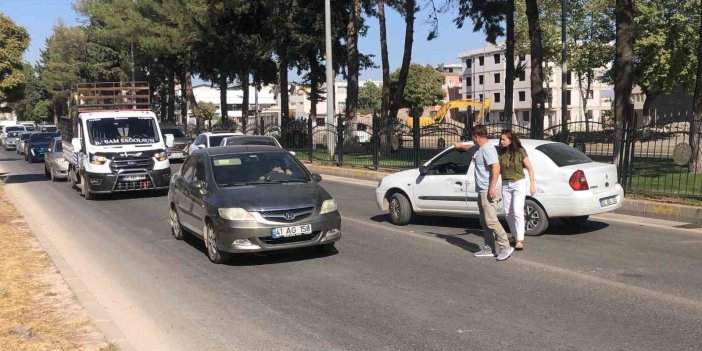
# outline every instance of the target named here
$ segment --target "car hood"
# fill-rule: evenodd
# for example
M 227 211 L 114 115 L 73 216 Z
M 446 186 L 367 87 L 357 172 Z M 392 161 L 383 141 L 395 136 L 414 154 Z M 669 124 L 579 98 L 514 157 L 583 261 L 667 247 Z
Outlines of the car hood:
M 400 172 L 394 173 L 384 177 L 382 181 L 382 186 L 397 186 L 396 182 L 397 183 L 403 183 L 409 181 L 414 182 L 420 174 L 418 169 L 411 169 L 405 170 Z
M 315 206 L 319 207 L 323 201 L 332 197 L 320 186 L 316 183 L 312 182 L 310 183 L 289 183 L 246 186 L 218 188 L 217 194 L 211 198 L 211 204 L 216 207 L 220 208 L 235 207 L 243 208 L 248 211 L 253 211 L 307 207 Z

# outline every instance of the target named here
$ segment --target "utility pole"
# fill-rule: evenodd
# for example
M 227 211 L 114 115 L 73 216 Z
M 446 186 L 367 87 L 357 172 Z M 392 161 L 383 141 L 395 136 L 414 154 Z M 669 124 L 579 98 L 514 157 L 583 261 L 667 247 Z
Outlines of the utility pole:
M 567 56 L 566 33 L 566 12 L 567 0 L 562 0 L 561 29 L 562 33 L 561 38 L 562 43 L 561 60 L 562 79 L 561 118 L 561 133 L 564 143 L 566 140 L 566 135 L 568 131 L 567 118 L 567 80 L 568 76 L 567 67 Z
M 332 62 L 331 22 L 330 0 L 325 0 L 325 26 L 326 48 L 325 54 L 326 72 L 326 84 L 327 114 L 326 118 L 327 140 L 327 147 L 330 161 L 332 159 L 335 153 L 335 142 L 336 144 L 335 132 L 332 126 L 335 122 L 334 99 L 334 78 Z

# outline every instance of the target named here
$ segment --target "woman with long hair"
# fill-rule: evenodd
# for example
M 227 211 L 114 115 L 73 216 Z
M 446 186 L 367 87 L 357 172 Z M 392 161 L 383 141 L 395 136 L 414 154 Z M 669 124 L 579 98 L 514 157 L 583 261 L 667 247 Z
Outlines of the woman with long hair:
M 503 130 L 500 139 L 500 149 L 498 153 L 500 162 L 500 172 L 502 180 L 502 191 L 503 203 L 507 221 L 510 229 L 510 243 L 514 246 L 516 250 L 522 250 L 524 247 L 524 235 L 525 229 L 524 210 L 524 206 L 527 190 L 527 181 L 524 170 L 526 168 L 529 175 L 529 195 L 534 196 L 536 192 L 533 167 L 529 160 L 528 156 L 519 139 L 511 130 Z

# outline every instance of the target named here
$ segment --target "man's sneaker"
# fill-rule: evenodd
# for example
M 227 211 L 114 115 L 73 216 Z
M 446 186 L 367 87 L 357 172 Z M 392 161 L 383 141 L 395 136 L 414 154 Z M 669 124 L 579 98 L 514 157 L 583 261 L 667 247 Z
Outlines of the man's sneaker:
M 474 257 L 493 257 L 497 256 L 490 246 L 485 246 L 479 251 L 474 253 Z
M 513 252 L 514 252 L 514 248 L 510 246 L 508 246 L 502 248 L 497 256 L 497 261 L 502 261 L 508 259 Z

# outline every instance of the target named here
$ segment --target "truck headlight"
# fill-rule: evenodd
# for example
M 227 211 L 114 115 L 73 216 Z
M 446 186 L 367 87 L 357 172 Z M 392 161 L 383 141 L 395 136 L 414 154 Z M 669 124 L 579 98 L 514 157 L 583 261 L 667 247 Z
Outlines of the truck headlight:
M 161 151 L 154 154 L 154 159 L 155 157 L 157 161 L 164 161 L 168 160 L 168 156 L 167 152 L 163 151 Z
M 242 208 L 220 208 L 218 211 L 220 216 L 224 219 L 235 221 L 252 221 L 256 219 L 247 211 Z
M 91 163 L 97 165 L 103 165 L 107 162 L 107 158 L 104 156 L 95 155 L 91 155 L 90 160 Z
M 330 200 L 325 200 L 322 204 L 320 212 L 320 214 L 324 214 L 329 213 L 336 211 L 337 211 L 337 204 L 335 200 L 333 199 L 328 199 Z

